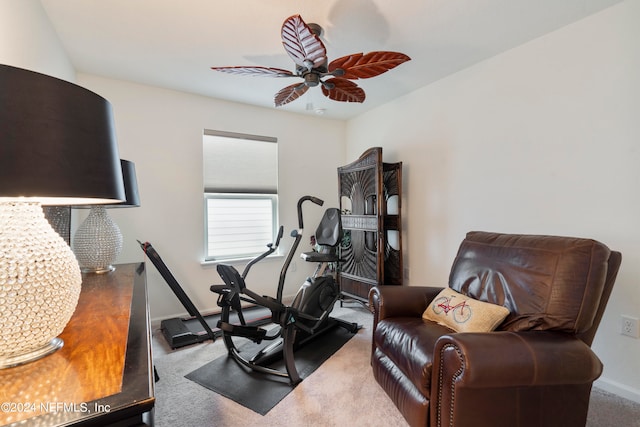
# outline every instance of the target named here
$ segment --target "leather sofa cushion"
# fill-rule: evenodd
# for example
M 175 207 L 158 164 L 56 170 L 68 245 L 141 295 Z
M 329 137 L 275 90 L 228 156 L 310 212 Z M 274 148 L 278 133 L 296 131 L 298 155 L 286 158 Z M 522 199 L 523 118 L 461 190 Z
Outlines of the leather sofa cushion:
M 498 330 L 516 331 L 533 330 L 558 330 L 575 334 L 586 331 L 592 325 L 605 281 L 610 251 L 605 245 L 590 239 L 572 238 L 549 236 L 512 235 L 482 232 L 469 232 L 462 243 L 453 264 L 449 280 L 452 289 L 476 299 L 507 307 L 510 313 Z
M 388 358 L 393 362 L 424 396 L 429 397 L 430 391 L 431 375 L 435 342 L 442 336 L 453 332 L 448 328 L 418 317 L 395 317 L 388 320 L 382 320 L 378 323 L 373 337 L 376 347 Z

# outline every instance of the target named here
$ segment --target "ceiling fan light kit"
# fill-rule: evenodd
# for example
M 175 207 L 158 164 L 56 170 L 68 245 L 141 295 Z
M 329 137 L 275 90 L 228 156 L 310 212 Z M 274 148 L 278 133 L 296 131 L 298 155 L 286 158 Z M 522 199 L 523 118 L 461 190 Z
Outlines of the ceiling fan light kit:
M 302 78 L 303 82 L 290 85 L 280 90 L 274 97 L 274 103 L 277 108 L 300 98 L 311 87 L 320 86 L 323 94 L 330 99 L 341 102 L 364 102 L 366 96 L 364 90 L 351 80 L 371 78 L 390 70 L 403 63 L 410 60 L 409 56 L 399 52 L 383 51 L 376 51 L 365 54 L 359 53 L 344 56 L 329 63 L 324 45 L 320 38 L 323 29 L 317 24 L 306 24 L 299 15 L 293 15 L 285 20 L 282 26 L 282 42 L 286 52 L 296 65 L 295 73 L 284 69 L 256 66 L 211 67 L 213 70 L 230 74 L 275 77 L 295 77 Z

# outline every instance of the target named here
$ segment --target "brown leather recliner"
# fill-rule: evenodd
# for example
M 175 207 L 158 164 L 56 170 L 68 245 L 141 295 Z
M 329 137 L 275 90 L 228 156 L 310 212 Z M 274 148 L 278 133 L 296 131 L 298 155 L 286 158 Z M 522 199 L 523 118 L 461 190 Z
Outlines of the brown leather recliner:
M 532 426 L 585 426 L 592 383 L 602 373 L 602 364 L 590 347 L 607 302 L 621 262 L 621 254 L 594 240 L 564 237 L 469 232 L 460 247 L 449 276 L 449 288 L 474 299 L 504 306 L 511 312 L 493 332 L 455 333 L 452 329 L 422 318 L 422 314 L 442 288 L 411 286 L 381 286 L 372 288 L 369 298 L 374 317 L 371 362 L 374 376 L 411 426 L 499 427 Z

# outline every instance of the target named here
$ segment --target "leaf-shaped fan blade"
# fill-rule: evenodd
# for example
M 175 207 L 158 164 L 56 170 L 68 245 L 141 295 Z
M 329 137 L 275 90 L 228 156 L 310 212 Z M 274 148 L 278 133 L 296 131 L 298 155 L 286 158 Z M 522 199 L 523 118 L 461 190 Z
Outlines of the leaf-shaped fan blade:
M 296 75 L 291 72 L 287 70 L 276 68 L 263 67 L 257 66 L 232 66 L 230 67 L 211 67 L 212 71 L 213 70 L 230 74 L 243 75 L 257 76 L 278 77 L 295 77 Z
M 288 54 L 297 65 L 308 68 L 310 64 L 312 68 L 316 68 L 326 64 L 327 59 L 325 46 L 317 35 L 313 33 L 309 26 L 305 23 L 299 15 L 295 15 L 286 19 L 282 27 L 282 35 L 283 45 Z M 309 64 L 305 63 L 309 60 Z
M 375 51 L 366 54 L 358 53 L 345 56 L 332 61 L 328 67 L 328 71 L 331 72 L 340 69 L 344 70 L 344 74 L 339 77 L 349 79 L 362 79 L 377 76 L 411 59 L 406 55 L 398 52 L 382 51 Z
M 282 89 L 275 95 L 274 100 L 275 106 L 279 107 L 289 103 L 295 100 L 304 94 L 308 90 L 308 86 L 303 83 L 299 83 L 288 86 Z
M 340 78 L 333 78 L 326 80 L 322 87 L 322 91 L 324 95 L 333 100 L 343 102 L 357 102 L 362 103 L 365 99 L 366 96 L 364 90 L 351 81 Z M 333 84 L 333 88 L 327 90 L 327 86 L 331 86 Z

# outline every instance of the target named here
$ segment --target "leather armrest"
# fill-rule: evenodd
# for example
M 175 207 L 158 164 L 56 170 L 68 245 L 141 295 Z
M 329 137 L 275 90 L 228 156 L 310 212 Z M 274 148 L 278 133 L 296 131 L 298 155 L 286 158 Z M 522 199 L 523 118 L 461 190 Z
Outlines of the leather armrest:
M 500 388 L 576 384 L 590 383 L 599 377 L 602 371 L 602 364 L 595 354 L 586 344 L 576 337 L 557 332 L 541 331 L 513 332 L 498 331 L 487 333 L 466 333 L 445 335 L 438 340 L 435 345 L 433 372 L 440 372 L 439 377 L 432 384 L 432 391 L 443 385 L 454 383 L 456 387 L 483 388 Z
M 391 317 L 421 317 L 430 302 L 443 288 L 439 287 L 413 286 L 377 286 L 372 288 L 369 294 L 369 298 L 370 306 L 374 312 L 374 322 Z
M 440 337 L 435 344 L 429 406 L 438 409 L 431 412 L 430 417 L 432 425 L 448 425 L 465 426 L 488 425 L 499 427 L 519 425 L 570 426 L 585 426 L 589 394 L 592 383 L 602 372 L 602 363 L 586 344 L 574 336 L 560 332 L 542 331 L 511 332 L 505 331 L 485 333 L 453 333 Z

